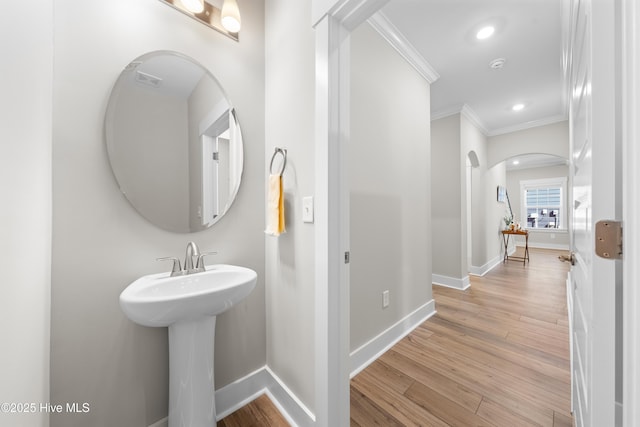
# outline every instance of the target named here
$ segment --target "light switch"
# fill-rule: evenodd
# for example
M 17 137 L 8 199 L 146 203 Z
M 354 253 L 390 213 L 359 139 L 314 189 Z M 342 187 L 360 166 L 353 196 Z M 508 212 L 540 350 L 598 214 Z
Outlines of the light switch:
M 308 223 L 313 223 L 314 221 L 314 205 L 313 198 L 312 196 L 308 196 L 303 198 L 303 212 L 302 216 L 303 222 Z

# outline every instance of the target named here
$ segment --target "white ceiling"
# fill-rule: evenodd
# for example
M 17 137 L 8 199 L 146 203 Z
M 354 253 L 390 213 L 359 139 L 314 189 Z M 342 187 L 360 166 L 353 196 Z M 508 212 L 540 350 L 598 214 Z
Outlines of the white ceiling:
M 562 2 L 558 0 L 391 0 L 381 12 L 441 77 L 431 85 L 432 101 L 432 118 L 442 117 L 460 111 L 465 104 L 487 135 L 494 135 L 566 119 L 566 98 L 564 94 L 562 56 Z M 491 24 L 497 29 L 492 37 L 481 41 L 476 39 L 475 34 L 480 27 Z M 496 58 L 506 59 L 503 69 L 492 69 L 489 64 Z M 513 112 L 510 107 L 517 103 L 525 103 L 525 110 Z

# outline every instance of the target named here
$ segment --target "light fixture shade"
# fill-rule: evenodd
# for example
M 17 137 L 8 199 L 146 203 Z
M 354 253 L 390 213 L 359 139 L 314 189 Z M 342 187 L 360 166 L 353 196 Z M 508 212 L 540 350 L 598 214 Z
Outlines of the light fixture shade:
M 492 26 L 486 26 L 481 29 L 477 32 L 476 37 L 477 39 L 482 40 L 486 39 L 490 37 L 494 34 L 495 30 L 496 29 Z
M 232 33 L 236 33 L 240 31 L 241 25 L 241 19 L 239 10 L 238 5 L 236 0 L 224 0 L 221 12 L 221 21 L 224 28 L 228 31 Z
M 181 0 L 181 2 L 184 6 L 186 8 L 190 11 L 194 13 L 201 13 L 204 9 L 204 0 Z

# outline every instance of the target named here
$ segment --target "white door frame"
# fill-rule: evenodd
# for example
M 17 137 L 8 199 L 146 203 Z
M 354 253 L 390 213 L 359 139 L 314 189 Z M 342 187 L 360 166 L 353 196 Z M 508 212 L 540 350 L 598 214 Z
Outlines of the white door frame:
M 345 163 L 347 158 L 346 147 L 349 129 L 349 33 L 380 9 L 389 0 L 332 0 L 333 6 L 322 0 L 316 0 L 314 6 L 316 11 L 323 6 L 330 7 L 314 25 L 316 38 L 315 189 L 316 204 L 315 221 L 315 391 L 315 425 L 325 427 L 348 426 L 350 422 L 350 408 L 349 379 L 350 375 L 349 308 L 349 269 L 344 257 L 349 250 L 349 212 L 347 172 Z
M 636 4 L 638 0 L 623 0 L 621 13 L 622 21 L 622 109 L 623 181 L 623 231 L 624 235 L 623 250 L 623 292 L 624 296 L 623 321 L 623 427 L 640 426 L 640 367 L 638 363 L 640 359 L 640 267 L 638 261 L 640 257 L 640 222 L 637 217 L 640 210 L 640 198 L 637 193 L 640 186 L 640 173 L 637 168 L 640 163 L 640 148 L 638 144 L 640 135 L 637 122 L 640 112 L 640 83 L 638 79 L 640 72 L 640 58 L 638 54 L 640 47 L 640 7 Z

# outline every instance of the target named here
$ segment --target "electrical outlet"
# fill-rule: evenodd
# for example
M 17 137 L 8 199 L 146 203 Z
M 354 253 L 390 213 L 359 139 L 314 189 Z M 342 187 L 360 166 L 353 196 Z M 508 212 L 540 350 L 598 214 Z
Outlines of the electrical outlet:
M 383 296 L 383 300 L 382 307 L 384 308 L 388 307 L 389 303 L 389 290 L 384 290 L 382 296 Z

